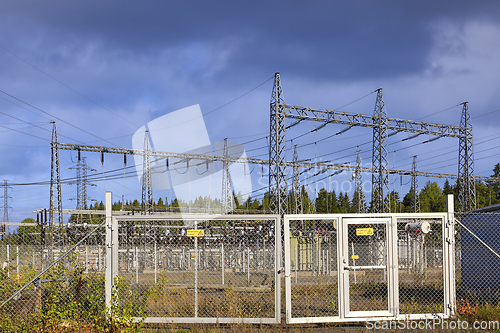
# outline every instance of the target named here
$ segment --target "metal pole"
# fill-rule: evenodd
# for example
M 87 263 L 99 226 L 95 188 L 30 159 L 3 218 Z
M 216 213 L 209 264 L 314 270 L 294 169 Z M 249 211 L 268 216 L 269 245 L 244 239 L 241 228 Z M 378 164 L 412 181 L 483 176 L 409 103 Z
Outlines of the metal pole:
M 19 281 L 19 247 L 17 244 L 16 249 L 16 266 L 17 278 Z
M 195 302 L 194 317 L 197 318 L 198 316 L 198 237 L 194 237 L 195 253 L 195 261 L 194 265 L 195 273 L 195 291 L 194 289 L 195 297 Z M 198 221 L 195 221 L 195 229 L 197 229 L 198 223 Z
M 155 285 L 157 282 L 157 245 L 155 240 L 154 245 L 154 277 Z
M 424 251 L 424 266 L 425 272 L 424 270 L 425 275 L 425 279 L 427 279 L 427 251 L 425 247 L 425 246 L 423 247 Z
M 137 246 L 135 246 L 135 260 L 136 276 L 136 283 L 137 285 L 139 280 L 138 277 L 139 269 L 138 252 Z
M 262 241 L 262 246 L 260 260 L 262 267 L 262 268 L 263 273 L 266 269 L 266 263 L 265 259 L 266 255 L 265 242 L 265 240 Z
M 424 271 L 424 249 L 425 251 L 424 242 L 424 236 L 422 233 L 420 236 L 419 246 L 420 252 L 420 261 L 421 273 L 425 272 Z
M 407 233 L 407 242 L 406 246 L 407 250 L 407 273 L 410 274 L 410 237 L 408 231 Z
M 325 256 L 325 250 L 321 250 L 322 254 L 321 271 L 324 276 L 326 273 Z
M 87 274 L 89 273 L 88 266 L 88 245 L 85 245 L 85 273 Z
M 297 275 L 298 259 L 298 254 L 297 249 L 298 243 L 297 246 L 295 248 L 295 283 L 297 283 Z
M 456 306 L 456 296 L 455 263 L 455 250 L 454 246 L 455 238 L 454 199 L 453 195 L 447 195 L 447 217 L 444 224 L 443 247 L 443 263 L 444 273 L 443 271 L 444 282 L 443 286 L 444 292 L 444 299 L 446 307 L 445 310 L 445 314 L 451 316 L 455 316 Z
M 327 261 L 326 265 L 327 273 L 328 276 L 331 276 L 331 272 L 330 271 L 331 267 L 329 266 L 331 266 L 331 262 L 329 261 L 331 261 L 330 254 L 331 256 L 330 250 L 326 250 L 327 254 Z
M 355 266 L 354 248 L 354 244 L 355 243 L 351 242 L 352 252 L 352 258 L 353 266 Z M 354 270 L 354 283 L 357 284 L 356 270 Z
M 224 280 L 225 276 L 225 271 L 224 254 L 224 243 L 221 243 L 221 261 L 222 279 L 222 283 L 224 286 L 225 282 Z
M 8 277 L 10 277 L 10 245 L 7 245 L 6 252 L 7 252 L 6 254 L 7 270 Z
M 106 213 L 106 263 L 105 286 L 105 300 L 108 314 L 111 314 L 113 288 L 115 288 L 114 281 L 117 275 L 118 271 L 118 229 L 117 222 L 113 220 L 112 213 L 112 192 L 106 192 L 106 203 L 105 207 Z
M 413 267 L 412 267 L 414 272 L 416 273 L 417 271 L 417 257 L 417 241 L 415 238 L 413 241 L 412 239 L 412 244 L 413 252 L 412 256 L 413 260 Z
M 250 249 L 248 246 L 247 251 L 247 284 L 250 285 Z

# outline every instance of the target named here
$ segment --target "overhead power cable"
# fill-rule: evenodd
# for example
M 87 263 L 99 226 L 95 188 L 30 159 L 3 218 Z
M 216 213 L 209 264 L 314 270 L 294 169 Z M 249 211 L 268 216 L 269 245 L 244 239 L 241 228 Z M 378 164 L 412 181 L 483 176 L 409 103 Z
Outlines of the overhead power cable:
M 107 142 L 113 145 L 113 146 L 117 146 L 117 145 L 109 141 L 87 131 L 64 120 L 34 106 L 10 94 L 2 90 L 0 90 L 0 92 L 20 102 L 29 106 L 34 109 L 50 116 L 70 126 L 88 134 L 101 140 L 105 142 Z
M 414 120 L 419 120 L 435 115 L 449 110 L 461 105 L 462 104 L 459 104 L 452 106 L 442 110 L 435 112 L 431 114 L 426 115 L 422 117 L 421 117 Z
M 0 125 L 0 126 L 9 130 L 21 133 L 27 135 L 43 140 L 50 142 L 51 142 L 51 140 L 34 135 L 29 133 L 23 132 L 19 130 L 11 128 L 6 126 Z
M 134 126 L 136 126 L 136 124 L 124 117 L 110 110 L 92 99 L 84 95 L 78 91 L 61 81 L 42 70 L 19 56 L 11 51 L 0 45 L 0 49 L 1 48 L 12 55 L 33 68 L 52 79 L 67 88 L 84 98 L 109 112 L 118 117 L 126 121 Z
M 27 121 L 21 119 L 8 114 L 0 111 L 0 114 L 2 114 L 9 117 L 22 122 L 30 125 L 41 129 L 50 133 L 52 131 L 43 127 Z M 78 140 L 73 139 L 67 136 L 61 134 L 61 135 L 58 136 L 64 137 L 70 140 L 78 142 L 83 144 L 83 142 Z

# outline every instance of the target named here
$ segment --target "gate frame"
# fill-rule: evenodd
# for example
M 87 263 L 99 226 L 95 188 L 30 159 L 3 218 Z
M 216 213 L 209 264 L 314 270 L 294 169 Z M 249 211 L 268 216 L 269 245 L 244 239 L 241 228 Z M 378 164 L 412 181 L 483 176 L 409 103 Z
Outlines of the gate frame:
M 118 276 L 118 222 L 123 221 L 140 221 L 153 220 L 157 221 L 182 220 L 196 221 L 209 220 L 246 221 L 259 220 L 263 220 L 274 221 L 275 239 L 274 274 L 275 318 L 254 318 L 248 317 L 244 318 L 224 317 L 198 317 L 195 310 L 195 317 L 133 317 L 134 321 L 148 323 L 237 323 L 260 324 L 277 324 L 281 322 L 281 280 L 280 276 L 281 258 L 281 238 L 280 215 L 258 215 L 254 214 L 250 215 L 220 215 L 198 214 L 181 214 L 137 215 L 111 216 L 111 211 L 112 197 L 111 192 L 106 192 L 106 246 L 107 250 L 106 255 L 106 276 L 105 280 L 106 300 L 106 304 L 109 312 L 111 304 L 115 278 Z
M 437 318 L 448 319 L 455 315 L 456 301 L 455 266 L 454 256 L 455 234 L 455 227 L 453 205 L 453 195 L 447 195 L 447 212 L 443 213 L 384 213 L 362 214 L 297 214 L 284 216 L 285 264 L 285 290 L 286 324 L 321 323 L 352 322 L 383 320 L 389 321 L 400 320 L 432 320 Z M 338 316 L 322 317 L 292 317 L 291 288 L 290 228 L 290 220 L 302 220 L 316 220 L 337 220 L 337 251 L 338 301 L 339 307 Z M 387 224 L 387 235 L 388 241 L 392 242 L 392 253 L 387 253 L 388 267 L 388 288 L 395 288 L 392 292 L 393 300 L 389 300 L 389 311 L 393 312 L 393 316 L 380 316 L 375 313 L 371 316 L 365 317 L 346 317 L 346 289 L 350 286 L 345 284 L 345 274 L 340 270 L 343 265 L 340 257 L 343 252 L 341 248 L 345 237 L 343 229 L 346 224 L 343 219 L 359 219 L 361 218 L 385 218 L 390 220 Z M 428 218 L 441 219 L 442 233 L 443 267 L 443 313 L 409 314 L 399 314 L 399 288 L 397 238 L 397 218 Z M 389 279 L 389 270 L 394 270 L 396 274 L 392 274 L 392 280 Z
M 350 311 L 350 297 L 349 286 L 350 288 L 349 274 L 345 272 L 345 266 L 348 265 L 348 245 L 349 247 L 348 238 L 349 234 L 348 229 L 349 224 L 362 224 L 364 219 L 366 224 L 383 224 L 386 228 L 386 267 L 388 287 L 387 295 L 388 299 L 387 310 L 373 310 L 373 316 L 382 317 L 392 316 L 398 310 L 395 306 L 395 302 L 399 297 L 398 288 L 393 287 L 399 285 L 397 264 L 391 264 L 397 261 L 397 252 L 397 225 L 394 229 L 394 222 L 393 218 L 384 218 L 378 217 L 367 220 L 362 217 L 357 216 L 353 217 L 339 217 L 342 221 L 340 224 L 342 228 L 340 234 L 337 231 L 337 238 L 341 240 L 339 245 L 341 252 L 337 252 L 338 259 L 341 263 L 341 266 L 337 266 L 337 274 L 339 279 L 341 271 L 342 278 L 338 280 L 339 288 L 339 300 L 343 301 L 342 307 L 340 307 L 339 316 L 345 318 L 363 318 L 372 316 L 363 316 L 367 311 Z

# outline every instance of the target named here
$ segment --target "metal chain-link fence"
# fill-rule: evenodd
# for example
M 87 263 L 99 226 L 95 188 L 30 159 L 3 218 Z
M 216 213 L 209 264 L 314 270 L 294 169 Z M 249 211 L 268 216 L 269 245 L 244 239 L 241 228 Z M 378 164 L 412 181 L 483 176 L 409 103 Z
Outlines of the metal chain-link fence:
M 443 249 L 450 243 L 451 229 L 444 229 L 444 218 L 395 215 L 396 229 L 379 224 L 370 221 L 351 223 L 337 231 L 339 220 L 333 215 L 320 218 L 291 218 L 288 231 L 288 271 L 286 278 L 290 280 L 290 295 L 281 292 L 279 256 L 281 240 L 279 236 L 278 216 L 249 216 L 233 215 L 214 217 L 181 218 L 174 216 L 158 218 L 151 216 L 118 216 L 118 238 L 117 277 L 114 281 L 113 304 L 111 310 L 148 322 L 239 322 L 274 323 L 280 321 L 282 295 L 290 297 L 292 316 L 296 318 L 340 318 L 343 298 L 339 276 L 347 278 L 342 288 L 348 288 L 348 310 L 356 312 L 392 310 L 390 302 L 391 270 L 397 271 L 398 315 L 437 314 L 445 312 L 446 263 Z M 110 309 L 105 302 L 105 285 L 106 257 L 110 246 L 105 241 L 106 230 L 103 217 L 93 217 L 54 229 L 33 225 L 19 226 L 15 232 L 4 236 L 0 241 L 0 331 L 11 332 L 21 331 L 25 327 L 48 327 L 56 315 L 64 317 L 62 322 L 97 327 L 106 323 Z M 500 303 L 500 260 L 499 213 L 456 213 L 454 254 L 457 302 L 466 302 L 472 306 Z M 391 254 L 389 242 L 394 242 L 396 255 Z M 345 251 L 345 262 L 341 262 L 339 248 Z M 397 258 L 395 268 L 390 267 L 391 258 Z
M 496 306 L 500 304 L 500 212 L 487 212 L 485 213 L 463 213 L 454 215 L 457 219 L 456 232 L 455 259 L 456 267 L 456 283 L 457 301 L 461 304 L 466 302 L 473 307 L 489 304 Z
M 0 257 L 2 268 L 0 272 L 0 332 L 34 331 L 42 331 L 63 323 L 69 327 L 80 327 L 84 324 L 88 327 L 100 327 L 106 320 L 106 308 L 104 298 L 104 278 L 105 262 L 104 231 L 103 218 L 91 218 L 87 217 L 76 223 L 66 225 L 62 228 L 50 228 L 43 224 L 37 225 L 33 223 L 21 224 L 15 232 L 3 236 L 0 242 Z
M 443 259 L 443 223 L 442 219 L 422 218 L 416 219 L 398 218 L 398 264 L 399 296 L 399 314 L 444 313 L 444 291 L 443 284 L 444 280 Z
M 388 310 L 388 241 L 387 228 L 386 224 L 375 224 L 366 219 L 366 223 L 360 224 L 347 224 L 347 262 L 343 269 L 348 268 L 349 278 L 349 311 L 377 311 Z
M 284 236 L 289 238 L 290 276 L 291 280 L 290 297 L 294 317 L 311 317 L 338 316 L 339 307 L 338 302 L 337 253 L 337 219 L 304 219 L 302 220 L 290 220 L 289 234 Z

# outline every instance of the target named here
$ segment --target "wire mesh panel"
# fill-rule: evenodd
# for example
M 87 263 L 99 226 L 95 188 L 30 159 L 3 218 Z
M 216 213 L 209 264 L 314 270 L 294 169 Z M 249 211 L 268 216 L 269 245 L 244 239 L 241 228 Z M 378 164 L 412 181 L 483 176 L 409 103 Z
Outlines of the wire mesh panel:
M 387 251 L 388 247 L 387 226 L 387 222 L 371 222 L 368 218 L 366 221 L 347 224 L 347 262 L 343 269 L 348 270 L 349 276 L 349 312 L 360 311 L 387 311 L 389 306 L 388 297 L 388 269 L 387 259 L 388 255 Z
M 64 322 L 67 327 L 95 326 L 106 320 L 104 292 L 105 249 L 102 235 L 105 230 L 100 218 L 90 219 L 87 215 L 88 224 L 67 224 L 62 227 L 49 228 L 45 225 L 27 222 L 27 227 L 21 224 L 14 232 L 4 236 L 0 242 L 0 258 L 2 266 L 0 273 L 0 331 L 5 332 L 30 331 L 47 331 L 53 325 L 58 325 Z
M 119 233 L 117 297 L 119 306 L 129 306 L 132 310 L 131 316 L 145 318 L 145 322 L 279 322 L 279 282 L 276 278 L 277 274 L 277 217 L 256 215 L 244 216 L 188 216 L 184 213 L 181 220 L 179 215 L 139 217 L 119 217 Z
M 418 218 L 402 217 L 397 219 L 399 288 L 399 314 L 406 314 L 444 313 L 444 306 L 443 233 L 443 218 Z
M 498 306 L 500 302 L 500 213 L 496 212 L 488 212 L 484 213 L 465 213 L 456 215 L 458 222 L 456 228 L 457 233 L 455 250 L 456 270 L 456 283 L 458 307 L 470 304 L 473 308 L 477 305 L 489 305 Z
M 287 272 L 287 279 L 290 283 L 291 317 L 312 317 L 339 316 L 338 295 L 337 254 L 337 219 L 327 219 L 289 220 L 289 231 L 284 237 L 288 237 L 289 247 L 289 268 Z

